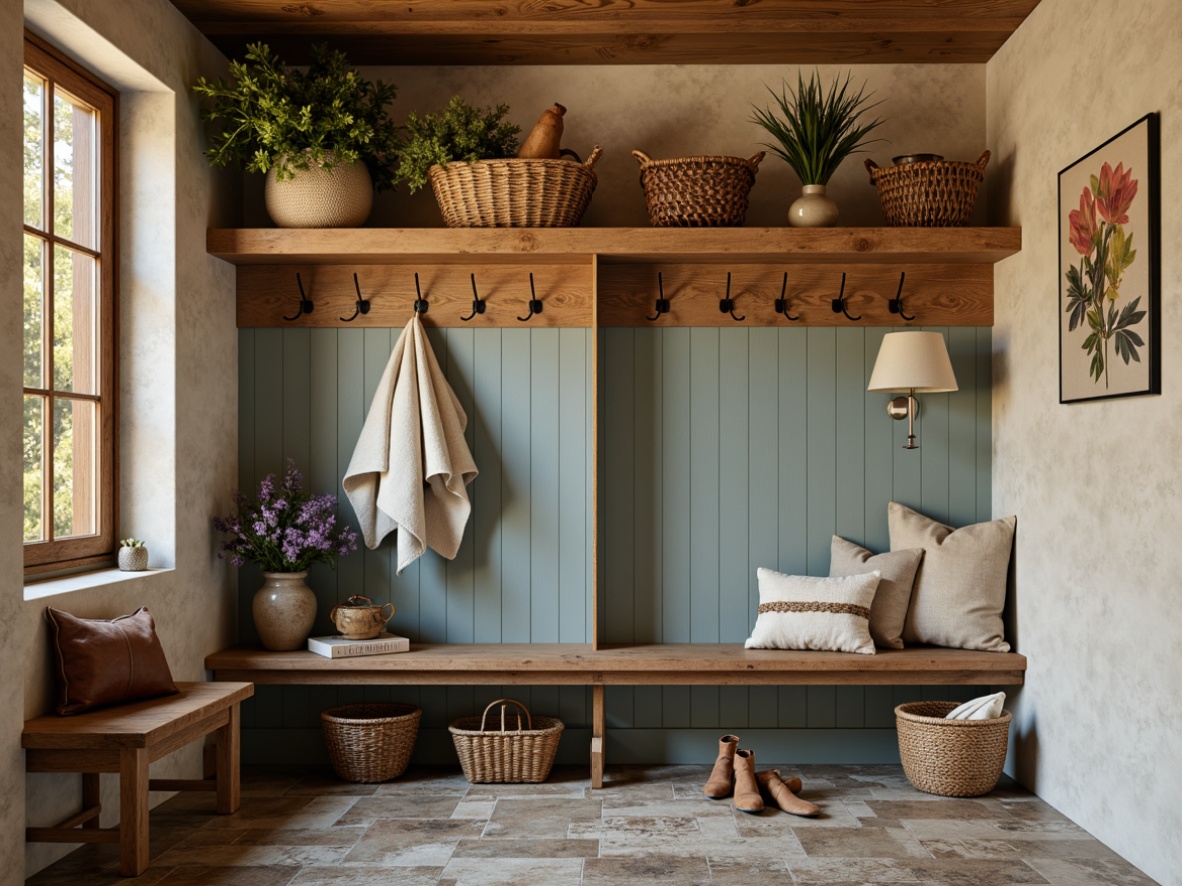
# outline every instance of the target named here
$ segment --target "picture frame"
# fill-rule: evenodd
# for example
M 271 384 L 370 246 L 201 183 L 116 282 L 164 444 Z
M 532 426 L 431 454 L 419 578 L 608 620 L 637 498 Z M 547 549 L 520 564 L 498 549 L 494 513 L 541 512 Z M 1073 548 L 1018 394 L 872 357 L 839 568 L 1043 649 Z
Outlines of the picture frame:
M 1158 113 L 1149 113 L 1058 172 L 1058 244 L 1059 391 L 1061 404 L 1158 394 L 1161 386 L 1160 233 L 1160 142 Z

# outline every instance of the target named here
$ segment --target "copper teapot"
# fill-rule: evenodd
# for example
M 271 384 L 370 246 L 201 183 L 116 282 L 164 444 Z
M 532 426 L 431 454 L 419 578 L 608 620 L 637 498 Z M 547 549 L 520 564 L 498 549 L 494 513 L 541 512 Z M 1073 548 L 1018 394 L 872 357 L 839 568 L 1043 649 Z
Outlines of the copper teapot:
M 350 640 L 362 640 L 375 638 L 382 632 L 395 610 L 392 603 L 377 605 L 365 596 L 356 595 L 348 598 L 346 605 L 335 606 L 331 611 L 329 617 L 339 632 Z M 385 613 L 387 606 L 390 611 Z

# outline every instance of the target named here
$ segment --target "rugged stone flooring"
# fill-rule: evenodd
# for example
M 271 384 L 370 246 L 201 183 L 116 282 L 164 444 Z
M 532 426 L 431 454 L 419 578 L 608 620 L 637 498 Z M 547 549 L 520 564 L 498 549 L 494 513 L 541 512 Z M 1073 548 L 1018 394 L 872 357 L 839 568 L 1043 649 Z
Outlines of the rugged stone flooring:
M 432 886 L 601 884 L 683 886 L 694 884 L 826 884 L 832 886 L 878 883 L 971 886 L 1048 883 L 1069 886 L 1153 884 L 1151 880 L 1048 805 L 1006 779 L 992 795 L 977 799 L 942 799 L 913 790 L 898 766 L 779 766 L 780 770 L 804 778 L 803 796 L 823 807 L 822 817 L 811 821 L 771 810 L 755 816 L 734 811 L 730 801 L 710 801 L 700 794 L 709 766 L 616 767 L 609 770 L 605 789 L 590 789 L 585 769 L 557 768 L 543 785 L 470 785 L 455 770 L 413 770 L 394 782 L 375 786 L 346 784 L 323 772 L 249 769 L 245 771 L 242 809 L 232 816 L 213 816 L 210 794 L 183 794 L 167 802 L 152 813 L 152 866 L 139 880 L 125 880 L 117 876 L 117 846 L 85 846 L 28 881 L 39 886 L 120 883 L 175 886 L 303 886 L 373 884 Z

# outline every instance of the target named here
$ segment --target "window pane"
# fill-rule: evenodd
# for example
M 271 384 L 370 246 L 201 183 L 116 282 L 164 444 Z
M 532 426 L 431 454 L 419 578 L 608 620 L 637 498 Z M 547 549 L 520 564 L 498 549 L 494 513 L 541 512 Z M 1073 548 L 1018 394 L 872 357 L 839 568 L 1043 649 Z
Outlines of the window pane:
M 95 512 L 98 469 L 96 453 L 97 408 L 93 401 L 81 401 L 58 398 L 54 404 L 53 470 L 54 474 L 53 507 L 54 538 L 95 534 L 97 530 Z
M 54 251 L 54 390 L 93 394 L 97 391 L 95 342 L 96 312 L 96 261 L 90 257 L 56 245 Z
M 24 223 L 43 229 L 42 213 L 44 184 L 44 81 L 26 71 L 24 81 Z
M 95 211 L 96 207 L 95 154 L 96 116 L 93 111 L 79 104 L 55 89 L 53 108 L 54 138 L 54 222 L 56 235 L 95 249 L 96 239 Z
M 24 541 L 36 541 L 44 539 L 43 502 L 44 398 L 37 396 L 26 396 L 24 403 L 23 442 L 24 497 Z
M 43 370 L 44 274 L 44 241 L 26 234 L 24 238 L 23 316 L 24 332 L 23 365 L 24 387 L 44 388 Z

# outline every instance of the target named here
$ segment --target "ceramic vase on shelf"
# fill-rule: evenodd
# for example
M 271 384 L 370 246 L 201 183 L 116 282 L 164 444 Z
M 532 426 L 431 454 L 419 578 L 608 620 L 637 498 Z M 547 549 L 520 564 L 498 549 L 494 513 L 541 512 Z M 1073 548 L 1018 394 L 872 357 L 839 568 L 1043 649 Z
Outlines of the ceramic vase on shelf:
M 140 544 L 136 546 L 122 546 L 118 548 L 117 562 L 118 568 L 122 571 L 145 571 L 148 567 L 148 549 Z
M 805 227 L 830 227 L 836 225 L 839 215 L 837 204 L 826 195 L 826 186 L 818 184 L 805 184 L 802 189 L 802 195 L 793 202 L 789 209 L 789 222 L 792 226 Z
M 311 164 L 307 169 L 296 169 L 290 178 L 279 180 L 275 166 L 271 167 L 266 176 L 265 201 L 268 214 L 277 226 L 315 228 L 358 227 L 365 223 L 372 208 L 373 198 L 372 179 L 363 161 L 350 164 L 336 163 L 329 169 Z
M 305 583 L 307 571 L 287 573 L 264 573 L 264 583 L 254 595 L 252 606 L 253 619 L 262 645 L 268 650 L 281 651 L 303 649 L 313 626 L 317 610 L 317 601 L 313 592 Z

